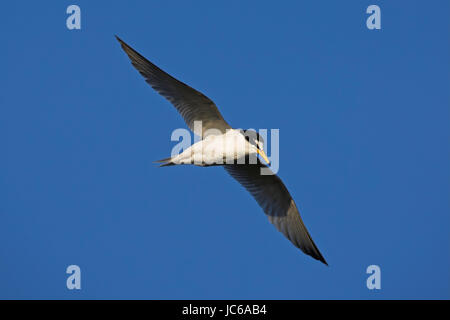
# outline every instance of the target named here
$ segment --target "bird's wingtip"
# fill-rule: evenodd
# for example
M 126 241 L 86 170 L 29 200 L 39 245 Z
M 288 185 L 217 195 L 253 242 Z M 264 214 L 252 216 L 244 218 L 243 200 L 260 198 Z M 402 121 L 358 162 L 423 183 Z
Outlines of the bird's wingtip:
M 122 44 L 123 42 L 123 40 L 119 37 L 116 35 L 114 35 L 117 40 Z
M 320 252 L 319 251 L 319 255 L 314 257 L 316 259 L 321 262 L 327 266 L 329 266 L 327 262 Z

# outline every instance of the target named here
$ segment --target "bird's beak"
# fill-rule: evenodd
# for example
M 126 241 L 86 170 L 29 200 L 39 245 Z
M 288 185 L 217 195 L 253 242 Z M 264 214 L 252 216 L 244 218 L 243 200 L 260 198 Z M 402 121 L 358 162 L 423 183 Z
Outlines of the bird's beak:
M 263 150 L 257 149 L 257 153 L 263 158 L 268 165 L 270 165 L 270 162 L 268 158 Z

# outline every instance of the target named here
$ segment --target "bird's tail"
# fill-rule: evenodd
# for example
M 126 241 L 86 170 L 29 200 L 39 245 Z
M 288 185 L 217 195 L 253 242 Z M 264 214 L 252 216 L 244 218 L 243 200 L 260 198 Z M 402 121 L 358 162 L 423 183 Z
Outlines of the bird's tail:
M 172 162 L 171 163 L 172 157 L 167 157 L 169 158 L 166 158 L 159 160 L 154 161 L 154 163 L 160 163 L 160 167 L 171 166 L 176 164 Z

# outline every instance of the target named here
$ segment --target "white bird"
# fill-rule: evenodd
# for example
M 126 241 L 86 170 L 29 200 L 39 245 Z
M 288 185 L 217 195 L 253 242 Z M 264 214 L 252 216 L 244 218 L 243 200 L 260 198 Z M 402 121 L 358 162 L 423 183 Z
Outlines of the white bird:
M 261 169 L 271 170 L 256 157 L 257 153 L 268 163 L 270 163 L 263 149 L 263 141 L 256 132 L 251 133 L 233 129 L 223 118 L 214 102 L 198 91 L 171 76 L 149 61 L 116 36 L 123 49 L 130 59 L 132 64 L 140 73 L 151 87 L 173 104 L 184 119 L 190 129 L 200 136 L 202 140 L 194 144 L 178 155 L 157 161 L 162 162 L 162 166 L 189 164 L 200 166 L 222 165 L 227 172 L 249 191 L 267 215 L 270 222 L 281 232 L 297 247 L 310 256 L 328 265 L 312 239 L 304 224 L 294 201 L 280 178 L 273 174 L 269 175 L 261 175 Z M 250 161 L 253 156 L 255 161 Z M 202 125 L 196 125 L 197 121 Z

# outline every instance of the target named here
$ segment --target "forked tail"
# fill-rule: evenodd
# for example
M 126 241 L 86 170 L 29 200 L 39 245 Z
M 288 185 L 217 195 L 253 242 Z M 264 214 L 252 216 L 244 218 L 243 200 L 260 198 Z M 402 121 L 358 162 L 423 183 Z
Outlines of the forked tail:
M 169 157 L 167 158 L 166 158 L 159 160 L 154 161 L 154 163 L 160 163 L 160 167 L 170 166 L 175 165 L 171 160 L 173 158 Z

